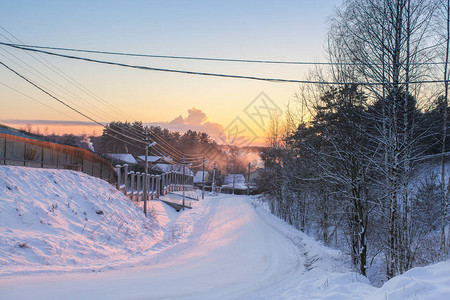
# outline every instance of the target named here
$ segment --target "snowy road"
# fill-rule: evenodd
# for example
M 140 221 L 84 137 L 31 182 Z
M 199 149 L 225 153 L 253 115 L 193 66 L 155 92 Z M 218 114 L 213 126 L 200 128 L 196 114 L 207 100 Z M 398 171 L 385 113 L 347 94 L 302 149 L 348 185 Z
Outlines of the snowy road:
M 173 235 L 173 245 L 162 251 L 157 249 L 164 245 L 157 245 L 147 253 L 140 266 L 101 272 L 4 278 L 0 279 L 0 294 L 2 299 L 85 299 L 89 298 L 128 299 L 164 299 L 171 298 L 194 299 L 260 299 L 289 298 L 289 292 L 296 288 L 299 278 L 305 271 L 306 262 L 298 243 L 288 236 L 285 225 L 274 218 L 270 223 L 267 219 L 271 217 L 261 210 L 256 210 L 246 197 L 220 196 L 199 202 L 193 210 L 187 210 L 169 221 L 173 231 L 166 234 Z
M 151 201 L 149 206 L 150 218 L 144 218 L 141 207 L 137 207 L 107 182 L 75 171 L 38 169 L 0 166 L 0 299 L 246 299 L 450 299 L 450 260 L 423 268 L 415 268 L 386 282 L 380 289 L 371 286 L 368 279 L 352 271 L 346 255 L 322 245 L 312 238 L 288 225 L 264 210 L 254 197 L 222 195 L 199 201 L 187 201 L 194 208 L 179 212 L 158 201 Z M 180 196 L 170 195 L 171 201 L 179 201 Z

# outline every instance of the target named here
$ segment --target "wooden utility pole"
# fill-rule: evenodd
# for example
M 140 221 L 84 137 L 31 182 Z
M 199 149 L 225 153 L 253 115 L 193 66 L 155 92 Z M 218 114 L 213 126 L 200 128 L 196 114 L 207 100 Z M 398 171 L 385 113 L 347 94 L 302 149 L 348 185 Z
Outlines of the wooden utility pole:
M 247 184 L 247 195 L 250 195 L 250 172 L 251 164 L 249 161 L 248 165 L 248 169 Z
M 202 169 L 202 201 L 204 198 L 204 193 L 205 177 L 205 156 L 203 156 Z
M 145 130 L 145 140 L 144 138 L 145 144 L 145 166 L 144 183 L 143 187 L 144 205 L 144 215 L 147 216 L 147 210 L 148 192 L 148 180 L 149 182 L 148 175 L 148 149 L 156 144 L 156 142 L 151 142 L 153 143 L 149 144 L 148 134 L 147 127 Z
M 216 163 L 214 163 L 213 168 L 213 172 L 212 187 L 212 191 L 214 195 L 215 193 L 215 173 Z
M 148 139 L 148 132 L 146 127 L 145 132 L 145 140 L 144 138 L 145 144 L 145 166 L 144 185 L 144 215 L 147 216 L 147 193 L 148 185 L 147 187 L 148 168 L 148 146 L 149 148 Z
M 236 171 L 236 159 L 234 162 L 233 176 L 232 191 L 233 196 L 235 193 L 235 187 Z
M 183 211 L 185 208 L 185 169 L 186 165 L 185 161 L 185 157 L 183 157 L 183 176 L 182 181 L 183 185 L 182 190 L 182 199 Z

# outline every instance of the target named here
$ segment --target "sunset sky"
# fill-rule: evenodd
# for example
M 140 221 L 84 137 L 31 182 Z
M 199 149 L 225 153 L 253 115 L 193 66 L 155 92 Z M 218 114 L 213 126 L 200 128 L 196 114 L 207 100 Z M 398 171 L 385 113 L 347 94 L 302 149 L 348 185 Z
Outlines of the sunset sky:
M 165 55 L 214 57 L 246 59 L 311 61 L 324 61 L 327 26 L 327 18 L 341 1 L 337 0 L 303 0 L 295 1 L 0 1 L 0 41 L 20 43 L 17 38 L 25 44 Z M 238 117 L 258 135 L 264 134 L 243 111 L 262 91 L 282 110 L 298 89 L 296 83 L 272 83 L 238 79 L 218 78 L 129 69 L 41 55 L 38 60 L 21 50 L 0 46 L 0 60 L 66 102 L 100 122 L 141 120 L 145 123 L 159 124 L 174 130 L 194 129 L 207 131 L 214 137 Z M 101 127 L 85 126 L 88 121 L 36 89 L 0 65 L 0 121 L 20 128 L 27 122 L 48 132 L 101 133 Z M 305 79 L 309 67 L 282 65 L 252 64 L 121 57 L 76 53 L 81 56 L 154 67 L 231 74 L 294 79 Z M 58 68 L 56 73 L 48 68 Z M 16 37 L 9 35 L 4 29 Z

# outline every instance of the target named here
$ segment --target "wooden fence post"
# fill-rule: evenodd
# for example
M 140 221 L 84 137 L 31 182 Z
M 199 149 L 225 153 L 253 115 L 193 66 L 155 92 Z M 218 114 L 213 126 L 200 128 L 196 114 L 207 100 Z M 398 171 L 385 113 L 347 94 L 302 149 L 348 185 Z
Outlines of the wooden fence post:
M 159 174 L 156 178 L 156 198 L 159 199 L 160 197 L 160 178 Z
M 149 181 L 149 175 L 145 173 L 144 174 L 144 186 L 146 186 L 146 188 L 144 192 L 143 190 L 143 195 L 144 201 L 148 201 L 149 200 L 148 196 L 149 192 L 149 186 L 150 188 Z
M 129 172 L 130 176 L 130 192 L 131 198 L 129 199 L 133 200 L 133 197 L 135 185 L 135 175 L 134 171 L 130 171 L 132 172 Z
M 160 175 L 160 195 L 163 196 L 164 194 L 164 173 Z
M 118 190 L 121 191 L 121 166 L 116 164 L 115 169 L 117 176 L 117 183 L 116 185 Z
M 5 136 L 4 141 L 4 154 L 3 152 L 4 158 L 3 156 L 4 165 L 6 165 L 6 159 L 7 155 L 6 157 L 7 145 L 7 140 Z
M 129 186 L 128 173 L 128 166 L 126 163 L 124 166 L 123 164 L 124 170 L 123 169 L 124 177 L 124 182 L 125 186 L 124 193 L 127 197 L 128 195 Z
M 142 180 L 141 174 L 142 173 L 138 172 L 136 174 L 136 201 L 139 202 L 140 200 L 141 178 Z
M 166 195 L 166 173 L 163 173 L 162 176 L 162 195 Z
M 154 200 L 155 199 L 154 194 L 155 182 L 154 184 L 155 179 L 154 175 L 151 175 L 151 200 Z
M 41 146 L 41 168 L 45 167 L 44 166 L 44 148 L 45 147 Z

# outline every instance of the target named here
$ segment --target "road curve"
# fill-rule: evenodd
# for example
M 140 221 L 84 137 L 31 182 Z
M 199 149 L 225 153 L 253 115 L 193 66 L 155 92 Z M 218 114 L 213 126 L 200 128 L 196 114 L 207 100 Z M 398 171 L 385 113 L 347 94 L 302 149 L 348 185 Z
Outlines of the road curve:
M 264 299 L 289 298 L 288 293 L 298 286 L 298 279 L 305 271 L 305 259 L 298 245 L 284 230 L 285 226 L 273 220 L 268 222 L 269 216 L 253 206 L 248 197 L 223 195 L 202 200 L 191 210 L 186 210 L 171 224 L 173 231 L 168 230 L 166 234 L 173 234 L 172 246 L 160 251 L 156 249 L 147 253 L 141 264 L 130 268 L 100 272 L 26 276 L 0 279 L 0 294 L 2 299 Z

